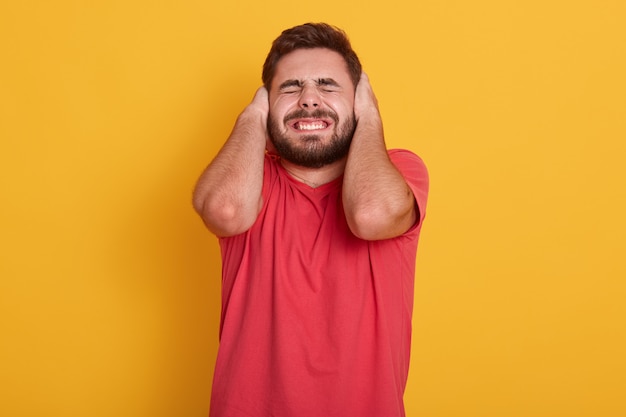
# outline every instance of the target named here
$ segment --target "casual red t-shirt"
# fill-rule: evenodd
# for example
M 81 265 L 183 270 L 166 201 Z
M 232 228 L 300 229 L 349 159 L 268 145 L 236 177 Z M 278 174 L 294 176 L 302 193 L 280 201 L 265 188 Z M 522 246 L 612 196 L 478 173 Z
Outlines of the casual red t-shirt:
M 388 154 L 414 193 L 419 211 L 419 221 L 402 236 L 388 240 L 366 241 L 355 237 L 348 228 L 341 201 L 342 177 L 314 189 L 290 176 L 275 157 L 266 156 L 263 189 L 263 207 L 254 225 L 244 234 L 220 239 L 223 264 L 222 310 L 219 351 L 215 370 L 210 417 L 404 417 L 403 397 L 409 364 L 415 259 L 419 234 L 424 216 L 428 187 L 428 173 L 420 158 L 407 150 L 391 150 Z

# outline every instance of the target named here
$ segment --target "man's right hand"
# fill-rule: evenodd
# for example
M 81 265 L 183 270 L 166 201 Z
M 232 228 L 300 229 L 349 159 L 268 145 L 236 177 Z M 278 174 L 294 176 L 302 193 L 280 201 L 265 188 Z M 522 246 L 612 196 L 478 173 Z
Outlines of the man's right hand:
M 243 112 L 243 113 L 252 112 L 258 112 L 261 118 L 263 129 L 266 129 L 267 125 L 267 120 L 269 112 L 269 97 L 267 89 L 263 86 L 258 88 L 250 104 L 247 105 Z
M 269 115 L 269 95 L 267 89 L 262 85 L 256 92 L 251 103 L 247 107 L 245 111 L 255 111 L 260 112 L 263 131 L 265 132 L 266 148 L 267 152 L 271 154 L 277 154 L 273 144 L 269 138 L 269 135 L 267 131 L 267 122 Z

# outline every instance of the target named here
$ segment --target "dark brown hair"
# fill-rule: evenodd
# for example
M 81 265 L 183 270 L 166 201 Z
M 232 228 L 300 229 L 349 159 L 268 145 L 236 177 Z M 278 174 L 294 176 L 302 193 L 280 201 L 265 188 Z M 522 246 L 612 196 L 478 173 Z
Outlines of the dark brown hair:
M 262 80 L 266 88 L 269 90 L 274 77 L 277 64 L 282 57 L 295 50 L 300 49 L 325 48 L 332 50 L 340 54 L 344 59 L 355 87 L 358 83 L 361 77 L 362 67 L 358 57 L 352 48 L 346 33 L 342 30 L 338 28 L 325 23 L 308 23 L 284 30 L 279 37 L 275 39 L 263 65 Z

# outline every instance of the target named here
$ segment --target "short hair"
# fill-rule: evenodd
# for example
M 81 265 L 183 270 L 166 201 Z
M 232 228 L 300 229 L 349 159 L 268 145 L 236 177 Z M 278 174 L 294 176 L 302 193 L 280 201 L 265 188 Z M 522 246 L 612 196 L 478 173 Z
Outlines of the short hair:
M 262 80 L 265 87 L 269 90 L 276 71 L 276 67 L 281 58 L 289 53 L 299 49 L 326 48 L 339 53 L 345 60 L 350 77 L 355 87 L 361 78 L 362 68 L 359 58 L 352 48 L 348 37 L 344 31 L 334 26 L 324 23 L 306 23 L 283 31 L 281 35 L 275 39 L 263 65 Z

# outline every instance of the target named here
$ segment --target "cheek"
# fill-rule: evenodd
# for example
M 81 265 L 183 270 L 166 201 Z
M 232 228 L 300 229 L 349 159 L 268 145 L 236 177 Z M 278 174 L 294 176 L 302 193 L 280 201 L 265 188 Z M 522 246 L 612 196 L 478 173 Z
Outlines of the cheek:
M 287 94 L 282 94 L 277 96 L 274 100 L 270 100 L 270 107 L 276 109 L 280 109 L 284 111 L 298 106 L 299 99 L 297 94 L 285 95 Z
M 270 107 L 268 114 L 268 120 L 271 120 L 276 124 L 283 119 L 282 115 L 280 111 L 280 110 L 275 107 Z
M 332 105 L 333 110 L 338 114 L 343 116 L 350 115 L 354 114 L 354 101 L 352 97 L 346 97 L 342 99 L 335 101 Z
M 288 133 L 288 129 L 283 122 L 285 114 L 281 112 L 279 112 L 274 109 L 270 109 L 268 116 L 267 127 L 277 133 L 284 134 Z
M 275 120 L 279 120 L 282 122 L 285 116 L 289 113 L 290 109 L 290 107 L 283 101 L 279 102 L 277 102 L 269 108 L 269 116 L 274 117 Z
M 350 105 L 346 105 L 336 110 L 338 115 L 339 115 L 340 120 L 345 121 L 353 117 L 354 115 L 354 107 Z

